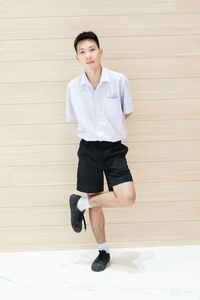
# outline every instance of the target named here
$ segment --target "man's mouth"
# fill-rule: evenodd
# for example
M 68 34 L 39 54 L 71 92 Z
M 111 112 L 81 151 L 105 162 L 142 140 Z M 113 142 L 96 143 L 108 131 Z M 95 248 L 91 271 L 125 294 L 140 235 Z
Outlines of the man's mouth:
M 95 61 L 90 61 L 85 64 L 88 64 L 95 63 L 93 62 Z

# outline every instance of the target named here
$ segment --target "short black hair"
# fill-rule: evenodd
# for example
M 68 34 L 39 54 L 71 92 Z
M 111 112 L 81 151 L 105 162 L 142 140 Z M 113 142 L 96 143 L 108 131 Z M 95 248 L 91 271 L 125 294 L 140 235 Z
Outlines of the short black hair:
M 95 41 L 99 49 L 100 47 L 99 41 L 97 36 L 94 32 L 90 31 L 84 31 L 78 35 L 75 39 L 74 43 L 74 47 L 77 53 L 77 45 L 80 41 L 84 40 L 91 39 Z

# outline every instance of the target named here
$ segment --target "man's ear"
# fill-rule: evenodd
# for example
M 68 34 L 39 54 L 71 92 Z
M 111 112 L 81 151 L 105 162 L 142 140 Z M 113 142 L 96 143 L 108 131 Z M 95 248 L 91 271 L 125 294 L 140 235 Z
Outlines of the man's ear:
M 78 55 L 76 53 L 75 57 L 78 62 L 79 60 Z
M 101 56 L 103 53 L 103 49 L 101 47 L 100 52 Z

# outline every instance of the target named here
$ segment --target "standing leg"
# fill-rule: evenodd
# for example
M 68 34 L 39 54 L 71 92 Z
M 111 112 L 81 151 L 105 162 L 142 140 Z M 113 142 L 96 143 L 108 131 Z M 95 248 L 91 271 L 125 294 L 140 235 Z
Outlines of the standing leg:
M 105 231 L 105 221 L 103 211 L 101 207 L 93 207 L 89 208 L 89 215 L 92 228 L 96 241 L 99 244 L 105 243 L 106 242 Z M 89 199 L 92 196 L 99 194 L 100 193 L 87 193 Z
M 102 207 L 91 207 L 90 209 L 89 207 L 89 212 L 90 220 L 93 232 L 97 243 L 99 248 L 99 254 L 93 262 L 91 266 L 91 269 L 96 272 L 103 271 L 106 267 L 110 260 L 110 255 L 108 247 L 106 243 L 105 228 L 105 220 L 103 212 Z M 101 194 L 99 193 L 88 193 L 88 200 L 91 197 Z

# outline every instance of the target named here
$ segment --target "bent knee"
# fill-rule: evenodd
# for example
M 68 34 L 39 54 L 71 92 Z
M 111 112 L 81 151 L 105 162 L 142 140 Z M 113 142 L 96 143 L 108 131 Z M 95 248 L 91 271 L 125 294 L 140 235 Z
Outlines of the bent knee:
M 120 197 L 120 205 L 123 207 L 128 207 L 134 204 L 136 199 L 136 195 L 135 192 L 133 193 L 127 194 Z

